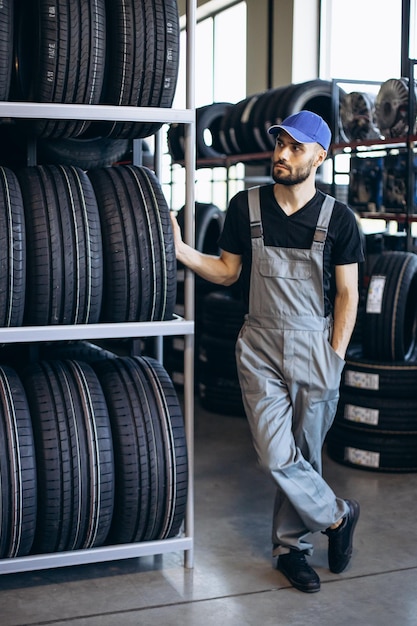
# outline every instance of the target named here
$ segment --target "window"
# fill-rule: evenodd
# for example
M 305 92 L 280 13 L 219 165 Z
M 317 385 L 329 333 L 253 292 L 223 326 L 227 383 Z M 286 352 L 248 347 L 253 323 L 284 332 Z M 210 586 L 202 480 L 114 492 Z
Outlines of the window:
M 381 81 L 401 77 L 401 40 L 402 0 L 392 0 L 385 2 L 378 0 L 322 0 L 321 27 L 322 37 L 320 55 L 320 77 L 328 80 L 335 78 Z

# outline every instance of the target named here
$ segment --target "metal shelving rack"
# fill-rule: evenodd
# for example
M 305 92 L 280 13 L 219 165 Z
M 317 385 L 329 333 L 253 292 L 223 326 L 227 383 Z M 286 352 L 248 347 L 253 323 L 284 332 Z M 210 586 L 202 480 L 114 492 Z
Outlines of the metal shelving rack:
M 177 551 L 184 551 L 184 567 L 193 568 L 194 502 L 194 462 L 194 430 L 193 426 L 194 406 L 194 277 L 188 269 L 185 278 L 185 318 L 176 317 L 172 321 L 73 325 L 16 327 L 0 329 L 0 343 L 12 343 L 111 338 L 158 337 L 173 335 L 185 335 L 184 362 L 185 383 L 184 388 L 184 409 L 185 429 L 188 451 L 189 477 L 187 506 L 183 531 L 180 536 L 169 539 L 102 547 L 66 552 L 33 555 L 0 560 L 0 574 L 13 573 L 154 555 Z M 196 0 L 186 0 L 186 35 L 187 39 L 186 60 L 186 106 L 185 110 L 101 105 L 85 105 L 14 102 L 0 102 L 0 116 L 14 118 L 68 119 L 181 123 L 185 125 L 186 212 L 184 233 L 185 241 L 194 246 L 194 228 L 195 132 L 195 70 L 194 63 L 196 8 Z M 156 163 L 157 176 L 160 164 Z
M 417 215 L 414 211 L 414 195 L 416 175 L 414 165 L 414 150 L 417 143 L 417 135 L 415 134 L 416 114 L 415 71 L 417 60 L 413 59 L 407 59 L 407 75 L 409 87 L 408 112 L 408 132 L 406 136 L 397 138 L 369 139 L 359 141 L 344 142 L 340 140 L 338 123 L 339 99 L 338 85 L 346 83 L 371 85 L 380 84 L 372 81 L 333 79 L 332 97 L 333 109 L 333 136 L 336 140 L 329 149 L 333 163 L 333 174 L 332 193 L 336 196 L 335 179 L 335 155 L 342 153 L 347 147 L 353 155 L 358 149 L 368 148 L 370 152 L 385 149 L 396 148 L 404 148 L 407 156 L 405 179 L 406 185 L 406 210 L 402 212 L 372 212 L 360 211 L 361 217 L 372 219 L 382 219 L 399 223 L 404 227 L 407 238 L 407 250 L 411 251 L 413 247 L 411 232 L 411 224 L 417 221 Z

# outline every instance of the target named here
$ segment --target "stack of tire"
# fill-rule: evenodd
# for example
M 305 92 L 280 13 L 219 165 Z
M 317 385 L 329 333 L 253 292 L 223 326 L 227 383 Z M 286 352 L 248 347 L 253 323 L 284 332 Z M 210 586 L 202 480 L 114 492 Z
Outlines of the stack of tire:
M 137 166 L 116 166 L 93 170 L 87 174 L 79 168 L 70 166 L 40 166 L 26 167 L 15 172 L 8 168 L 0 167 L 0 216 L 2 244 L 0 252 L 3 270 L 0 277 L 0 323 L 2 327 L 26 325 L 83 324 L 103 322 L 159 321 L 172 319 L 176 296 L 176 265 L 174 243 L 168 207 L 158 180 L 150 169 Z
M 224 415 L 245 416 L 235 357 L 235 344 L 244 320 L 245 308 L 236 288 L 222 291 L 214 291 L 206 295 L 204 299 L 204 308 L 202 324 L 202 333 L 198 353 L 200 363 L 199 368 L 199 397 L 202 406 L 209 411 Z
M 174 537 L 179 533 L 185 514 L 188 473 L 186 443 L 182 414 L 172 383 L 163 367 L 152 358 L 130 357 L 99 358 L 96 353 L 91 363 L 72 359 L 39 361 L 31 364 L 19 374 L 9 366 L 0 366 L 0 384 L 2 391 L 0 403 L 0 558 L 10 558 L 35 554 L 87 549 L 105 545 L 146 541 Z
M 51 8 L 49 0 L 4 0 L 1 5 L 0 18 L 0 98 L 33 102 L 169 108 L 172 104 L 176 88 L 179 66 L 179 14 L 176 0 L 76 0 L 69 2 L 57 0 Z M 78 150 L 82 157 L 93 153 L 101 165 L 117 162 L 129 150 L 130 140 L 152 136 L 161 128 L 162 123 L 124 121 L 54 120 L 1 120 L 0 136 L 8 141 L 1 159 L 4 165 L 25 158 L 28 138 L 37 141 L 38 163 L 50 163 L 51 153 L 55 164 L 60 154 L 67 157 L 70 150 L 76 157 Z M 100 162 L 100 152 L 106 155 L 106 160 Z
M 411 252 L 389 251 L 381 254 L 374 264 L 367 289 L 366 302 L 361 321 L 362 329 L 362 342 L 357 346 L 352 345 L 347 354 L 340 390 L 340 399 L 334 423 L 327 436 L 327 448 L 329 456 L 339 462 L 354 467 L 376 471 L 395 472 L 417 472 L 417 256 Z
M 220 139 L 220 130 L 223 119 L 226 114 L 233 106 L 231 103 L 226 102 L 217 102 L 196 109 L 196 159 L 213 159 L 224 156 L 224 149 Z M 174 161 L 179 162 L 184 161 L 185 151 L 185 143 L 184 124 L 173 123 L 169 126 L 167 137 L 169 153 Z
M 0 124 L 1 168 L 0 181 L 2 256 L 0 326 L 9 326 L 171 320 L 176 296 L 175 254 L 167 206 L 158 181 L 150 169 L 135 167 L 105 168 L 126 153 L 129 140 L 152 135 L 161 127 L 160 123 L 60 120 L 3 119 Z M 0 14 L 0 98 L 43 103 L 99 104 L 170 108 L 174 96 L 179 66 L 179 18 L 176 0 L 91 0 L 57 1 L 51 6 L 47 0 L 3 0 Z M 36 144 L 38 165 L 25 168 L 31 143 Z M 16 147 L 18 155 L 11 154 Z
M 333 86 L 331 81 L 317 79 L 301 83 L 288 85 L 248 96 L 236 104 L 219 102 L 199 108 L 196 112 L 196 138 L 198 159 L 213 159 L 230 155 L 257 154 L 272 151 L 274 147 L 274 138 L 267 132 L 270 126 L 280 122 L 286 117 L 303 109 L 312 111 L 320 115 L 331 125 L 333 116 L 332 105 Z M 179 124 L 171 124 L 168 133 L 168 149 L 173 160 L 180 162 L 184 160 L 184 127 Z M 203 161 L 196 166 L 205 166 Z

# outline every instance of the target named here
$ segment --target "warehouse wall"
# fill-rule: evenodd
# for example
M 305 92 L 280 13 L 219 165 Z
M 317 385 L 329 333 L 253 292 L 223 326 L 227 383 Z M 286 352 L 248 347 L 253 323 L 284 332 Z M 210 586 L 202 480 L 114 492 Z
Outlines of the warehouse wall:
M 268 88 L 318 78 L 319 55 L 318 51 L 320 0 L 274 0 L 271 4 L 268 0 L 247 0 L 247 26 L 248 30 L 247 47 L 247 94 L 253 94 Z M 207 12 L 228 4 L 228 0 L 197 0 L 198 11 Z M 272 7 L 273 27 L 271 31 L 272 37 L 272 54 L 268 55 L 269 9 L 270 3 Z M 178 0 L 180 15 L 185 14 L 186 0 Z

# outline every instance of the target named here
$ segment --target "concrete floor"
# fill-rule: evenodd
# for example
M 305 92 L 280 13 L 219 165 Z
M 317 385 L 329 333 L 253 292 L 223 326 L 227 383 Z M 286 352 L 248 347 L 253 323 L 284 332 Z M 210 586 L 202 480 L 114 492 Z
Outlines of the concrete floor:
M 354 556 L 350 567 L 341 575 L 331 574 L 327 568 L 327 538 L 320 533 L 314 537 L 315 551 L 310 560 L 322 579 L 321 593 L 304 594 L 292 588 L 283 575 L 273 568 L 270 541 L 270 525 L 274 488 L 257 465 L 246 422 L 243 418 L 220 416 L 200 409 L 197 403 L 195 429 L 195 566 L 193 570 L 183 569 L 183 553 L 171 553 L 160 556 L 0 576 L 0 626 L 129 626 L 134 625 L 171 626 L 257 626 L 261 625 L 296 626 L 417 626 L 417 547 L 414 541 L 417 521 L 416 474 L 388 474 L 351 469 L 324 458 L 324 474 L 339 496 L 359 499 L 362 511 L 355 536 Z

